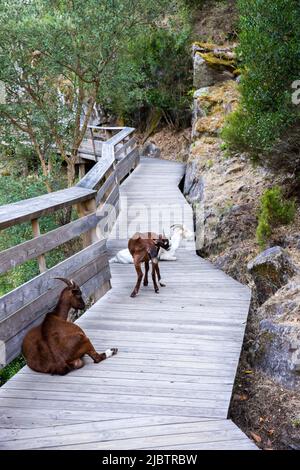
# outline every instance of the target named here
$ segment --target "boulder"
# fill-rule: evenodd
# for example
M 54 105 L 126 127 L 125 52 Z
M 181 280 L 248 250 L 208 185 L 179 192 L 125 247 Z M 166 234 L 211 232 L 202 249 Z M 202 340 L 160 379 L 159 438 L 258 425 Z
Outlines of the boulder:
M 248 239 L 251 236 L 255 236 L 255 232 L 256 218 L 254 213 L 252 203 L 247 204 L 233 205 L 221 214 L 218 222 L 216 226 L 216 236 L 220 243 L 220 247 L 224 242 L 224 246 L 229 244 L 234 245 L 238 242 Z
M 210 86 L 223 81 L 235 79 L 236 66 L 235 63 L 235 54 L 231 48 L 219 46 L 207 43 L 194 43 L 193 46 L 194 74 L 193 84 L 195 88 Z
M 246 241 L 251 237 L 255 237 L 255 232 L 256 220 L 255 211 L 251 203 L 241 204 L 225 207 L 221 210 L 216 206 L 206 208 L 204 221 L 205 225 L 205 235 L 204 242 L 200 256 L 216 256 L 214 263 L 221 269 L 230 274 L 234 278 L 245 281 L 246 276 L 242 276 L 248 253 L 240 248 L 240 243 Z
M 203 178 L 199 175 L 198 168 L 198 162 L 195 160 L 190 160 L 187 165 L 186 170 L 184 185 L 184 193 L 188 200 L 191 204 L 201 202 L 203 198 L 204 188 L 204 182 Z
M 210 86 L 216 83 L 215 71 L 209 66 L 204 58 L 202 58 L 200 54 L 196 53 L 194 56 L 193 71 L 194 69 L 193 84 L 194 88 L 200 88 Z
M 144 146 L 142 150 L 142 155 L 148 157 L 156 158 L 160 158 L 161 154 L 161 151 L 159 147 L 152 142 L 147 142 Z
M 253 260 L 248 263 L 247 268 L 252 277 L 256 287 L 258 300 L 259 304 L 262 304 L 279 289 L 288 282 L 290 278 L 294 276 L 298 271 L 298 269 L 283 249 L 279 245 L 266 250 L 261 253 Z
M 257 310 L 257 317 L 259 321 L 258 356 L 258 364 L 270 377 L 289 389 L 300 391 L 300 310 L 300 277 L 297 276 L 292 279 L 264 304 Z
M 233 249 L 235 248 L 231 247 L 222 254 L 220 255 L 218 254 L 214 259 L 214 265 L 241 283 L 246 284 L 248 280 L 244 269 L 245 263 L 246 253 L 239 248 Z M 214 246 L 211 248 L 214 249 Z

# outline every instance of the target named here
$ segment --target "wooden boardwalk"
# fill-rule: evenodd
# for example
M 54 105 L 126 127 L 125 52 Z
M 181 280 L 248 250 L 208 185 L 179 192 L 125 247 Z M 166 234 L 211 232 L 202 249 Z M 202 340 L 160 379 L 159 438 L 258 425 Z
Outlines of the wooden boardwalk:
M 196 255 L 193 242 L 188 242 L 178 252 L 178 261 L 160 263 L 162 276 L 167 285 L 155 295 L 150 281 L 148 287 L 142 287 L 139 296 L 133 299 L 129 296 L 136 279 L 133 265 L 111 264 L 112 276 L 112 289 L 86 313 L 78 321 L 99 351 L 112 347 L 119 347 L 119 354 L 97 365 L 87 358 L 85 367 L 64 377 L 51 376 L 35 373 L 25 367 L 0 390 L 0 449 L 233 449 L 256 449 L 256 447 L 227 416 L 246 323 L 251 291 Z M 177 186 L 184 175 L 184 165 L 153 159 L 142 159 L 141 164 L 121 186 L 121 212 L 116 226 L 108 242 L 110 256 L 127 244 L 127 238 L 135 231 L 168 229 L 171 223 L 183 223 L 191 229 L 193 225 L 192 211 Z

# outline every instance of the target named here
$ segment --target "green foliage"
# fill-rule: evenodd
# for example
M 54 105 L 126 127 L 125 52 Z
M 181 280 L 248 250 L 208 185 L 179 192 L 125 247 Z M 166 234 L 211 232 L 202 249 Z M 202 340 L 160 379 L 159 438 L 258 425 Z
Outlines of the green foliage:
M 300 37 L 300 5 L 298 0 L 239 0 L 240 18 L 240 27 L 238 55 L 242 63 L 242 78 L 240 88 L 242 96 L 239 109 L 229 117 L 228 123 L 223 132 L 223 137 L 233 150 L 246 150 L 255 156 L 262 152 L 270 151 L 278 139 L 297 119 L 299 115 L 299 109 L 292 102 L 292 82 L 300 77 L 299 45 Z
M 190 44 L 190 27 L 188 21 L 184 14 L 177 23 L 170 23 L 168 28 L 152 28 L 146 35 L 144 32 L 137 36 L 131 41 L 126 54 L 118 65 L 117 76 L 107 82 L 105 88 L 101 88 L 99 100 L 111 111 L 124 119 L 128 119 L 135 125 L 141 125 L 142 121 L 146 121 L 149 115 L 154 109 L 160 112 L 165 118 L 167 122 L 171 122 L 178 127 L 185 124 L 190 117 L 190 102 L 189 91 L 192 84 L 191 61 L 189 48 Z
M 261 198 L 257 229 L 256 234 L 259 245 L 264 248 L 267 241 L 270 237 L 272 233 L 272 229 L 277 226 L 290 224 L 294 219 L 296 211 L 295 201 L 290 201 L 284 200 L 281 188 L 275 185 L 274 187 L 265 191 Z
M 23 356 L 24 355 L 19 355 L 19 356 L 12 361 L 12 362 L 2 369 L 0 371 L 0 387 L 5 384 L 8 380 L 16 374 L 20 369 L 26 365 L 26 362 Z
M 293 427 L 298 429 L 299 427 L 300 429 L 300 418 L 294 418 L 292 421 L 292 425 Z
M 45 187 L 42 178 L 35 175 L 29 175 L 28 177 L 12 176 L 4 176 L 0 177 L 0 205 L 12 203 L 22 199 L 32 198 L 41 195 L 45 193 Z M 37 262 L 34 259 L 27 262 L 5 274 L 0 276 L 0 296 L 13 289 L 39 274 Z M 14 226 L 0 232 L 0 252 L 6 249 L 21 243 L 32 238 L 32 231 L 30 222 Z M 45 233 L 58 227 L 61 222 L 60 218 L 61 214 L 58 212 L 53 215 L 45 216 L 40 219 L 40 225 L 41 233 Z M 47 266 L 51 267 L 64 259 L 64 254 L 62 250 L 54 250 L 47 255 Z M 61 180 L 56 179 L 57 189 L 60 189 L 59 182 L 62 184 Z
M 190 9 L 198 9 L 202 7 L 205 2 L 205 0 L 183 0 L 184 4 Z

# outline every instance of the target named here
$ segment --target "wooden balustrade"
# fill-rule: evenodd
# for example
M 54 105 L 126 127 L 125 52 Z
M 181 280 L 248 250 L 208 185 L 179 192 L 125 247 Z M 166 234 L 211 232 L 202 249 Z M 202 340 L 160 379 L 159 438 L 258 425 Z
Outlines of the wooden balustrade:
M 31 328 L 41 322 L 45 314 L 55 306 L 62 284 L 53 278 L 58 277 L 73 278 L 82 288 L 85 297 L 101 298 L 110 287 L 110 271 L 107 254 L 105 238 L 109 235 L 119 210 L 119 183 L 139 164 L 139 154 L 135 139 L 131 136 L 135 130 L 131 128 L 106 128 L 91 126 L 93 133 L 102 132 L 113 134 L 111 138 L 101 143 L 101 156 L 90 171 L 82 177 L 76 186 L 49 194 L 0 207 L 0 231 L 25 222 L 32 224 L 33 238 L 18 245 L 0 252 L 0 274 L 3 274 L 29 260 L 37 259 L 40 271 L 39 275 L 0 298 L 0 346 L 5 348 L 5 361 L 0 367 L 9 362 L 19 354 L 24 335 Z M 75 207 L 79 218 L 45 234 L 40 233 L 39 218 L 65 208 Z M 82 237 L 83 249 L 50 269 L 47 269 L 45 255 L 50 251 L 78 237 Z M 98 159 L 100 146 L 93 149 Z

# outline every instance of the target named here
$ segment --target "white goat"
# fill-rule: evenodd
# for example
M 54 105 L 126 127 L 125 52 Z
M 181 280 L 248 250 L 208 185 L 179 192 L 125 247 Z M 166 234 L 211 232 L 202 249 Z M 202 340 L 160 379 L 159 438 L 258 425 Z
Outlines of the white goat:
M 194 234 L 187 228 L 181 224 L 175 224 L 170 227 L 171 236 L 170 234 L 170 249 L 167 251 L 162 248 L 160 249 L 158 257 L 160 260 L 167 261 L 176 261 L 176 257 L 175 255 L 176 251 L 179 247 L 182 240 L 189 240 L 193 238 Z M 121 250 L 108 262 L 112 263 L 129 264 L 133 264 L 133 259 L 127 247 L 126 249 Z

